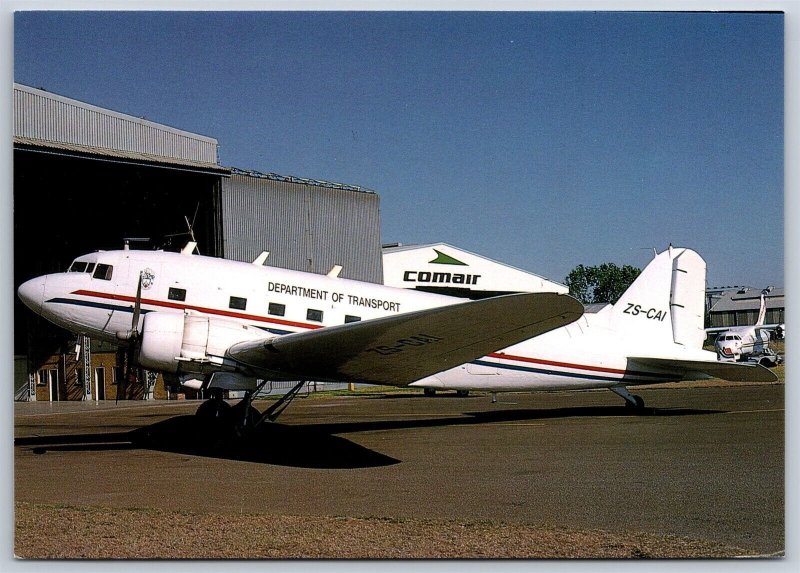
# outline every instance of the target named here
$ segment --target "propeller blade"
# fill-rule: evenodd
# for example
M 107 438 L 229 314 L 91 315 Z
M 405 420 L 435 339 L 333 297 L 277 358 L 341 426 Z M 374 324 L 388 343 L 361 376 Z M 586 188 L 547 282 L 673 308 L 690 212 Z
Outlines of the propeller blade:
M 141 296 L 143 277 L 143 272 L 140 271 L 135 300 L 133 313 L 131 330 L 133 339 L 138 338 L 138 325 L 141 312 Z
M 125 364 L 123 380 L 118 383 L 115 404 L 118 403 L 121 393 L 126 397 L 129 379 L 133 370 L 133 364 L 139 335 L 138 328 L 139 319 L 141 314 L 141 296 L 143 277 L 143 271 L 140 271 L 132 318 L 131 330 L 127 337 L 128 343 L 128 348 L 125 357 Z

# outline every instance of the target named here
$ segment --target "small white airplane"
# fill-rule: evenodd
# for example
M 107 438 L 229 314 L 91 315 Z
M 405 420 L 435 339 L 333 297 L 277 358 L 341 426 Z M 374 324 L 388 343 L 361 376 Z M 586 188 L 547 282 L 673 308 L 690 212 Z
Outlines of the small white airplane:
M 78 257 L 66 272 L 46 275 L 24 282 L 17 291 L 22 301 L 38 314 L 69 331 L 134 347 L 137 363 L 189 388 L 209 391 L 215 397 L 201 404 L 197 414 L 234 420 L 238 427 L 253 425 L 252 395 L 268 380 L 333 381 L 458 390 L 518 391 L 609 388 L 634 407 L 643 408 L 643 401 L 626 390 L 630 386 L 713 376 L 735 380 L 775 380 L 775 375 L 762 366 L 717 361 L 715 353 L 702 350 L 705 273 L 705 261 L 691 249 L 671 249 L 656 256 L 616 304 L 586 316 L 582 304 L 568 295 L 552 293 L 514 294 L 474 301 L 338 278 L 337 267 L 326 276 L 263 266 L 263 255 L 252 264 L 195 255 L 192 242 L 181 253 L 129 250 L 98 252 Z M 300 383 L 256 420 L 275 419 L 304 383 Z M 246 390 L 245 398 L 232 409 L 221 397 L 223 390 Z
M 719 332 L 715 342 L 715 349 L 719 359 L 739 361 L 747 358 L 752 355 L 762 354 L 768 349 L 772 331 L 779 329 L 783 330 L 782 325 L 776 324 L 765 325 L 766 305 L 763 291 L 760 298 L 760 307 L 758 316 L 754 325 L 737 327 L 722 327 L 706 328 L 707 333 Z

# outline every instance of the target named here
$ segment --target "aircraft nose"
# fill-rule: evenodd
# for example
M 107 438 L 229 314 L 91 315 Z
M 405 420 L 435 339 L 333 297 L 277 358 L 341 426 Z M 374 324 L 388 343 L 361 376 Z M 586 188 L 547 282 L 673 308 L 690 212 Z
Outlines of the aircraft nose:
M 41 314 L 43 304 L 45 283 L 46 283 L 46 277 L 38 277 L 25 282 L 18 287 L 18 295 L 22 302 L 36 313 Z

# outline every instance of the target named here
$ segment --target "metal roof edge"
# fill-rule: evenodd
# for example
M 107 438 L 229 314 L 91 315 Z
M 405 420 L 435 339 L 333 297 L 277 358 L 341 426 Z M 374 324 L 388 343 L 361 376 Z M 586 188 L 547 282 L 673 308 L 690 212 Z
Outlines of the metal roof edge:
M 281 182 L 295 183 L 332 189 L 359 192 L 369 194 L 378 195 L 375 191 L 360 186 L 315 179 L 304 178 L 288 175 L 282 175 L 274 173 L 265 173 L 255 170 L 249 170 L 233 167 L 227 167 L 232 175 L 236 175 L 247 176 L 259 179 L 264 179 Z
M 41 88 L 37 88 L 14 82 L 14 89 L 48 98 L 69 105 L 74 105 L 89 110 L 95 111 L 102 114 L 137 123 L 155 129 L 204 141 L 208 143 L 219 145 L 218 139 L 212 137 L 191 132 L 139 117 L 109 109 L 51 92 Z
M 230 176 L 230 170 L 215 163 L 209 163 L 130 151 L 125 151 L 112 148 L 96 147 L 70 143 L 56 142 L 31 138 L 15 136 L 13 140 L 14 148 L 18 150 L 44 153 L 79 156 L 86 159 L 125 160 L 142 164 L 154 164 L 165 167 L 189 168 L 206 171 L 224 176 Z

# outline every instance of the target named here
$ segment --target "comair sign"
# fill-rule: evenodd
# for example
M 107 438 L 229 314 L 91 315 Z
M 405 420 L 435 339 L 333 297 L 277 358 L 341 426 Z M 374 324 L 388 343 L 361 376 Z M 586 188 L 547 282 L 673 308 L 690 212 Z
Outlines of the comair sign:
M 412 289 L 464 298 L 483 298 L 517 292 L 568 292 L 566 287 L 539 276 L 443 243 L 426 245 L 385 245 L 383 249 L 383 260 L 384 284 L 393 287 Z
M 477 274 L 415 270 L 406 270 L 403 275 L 403 281 L 407 283 L 440 284 L 471 285 L 476 285 L 481 275 Z M 428 262 L 432 264 L 453 265 L 467 266 L 467 264 L 451 256 L 445 254 L 438 250 L 434 249 L 437 255 L 435 259 Z

